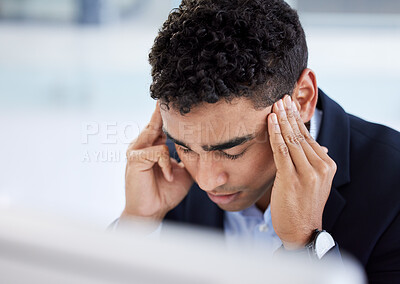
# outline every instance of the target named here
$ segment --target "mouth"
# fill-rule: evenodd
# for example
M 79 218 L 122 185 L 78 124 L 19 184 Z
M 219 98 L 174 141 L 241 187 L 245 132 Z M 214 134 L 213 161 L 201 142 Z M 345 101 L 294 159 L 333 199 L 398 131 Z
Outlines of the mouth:
M 236 192 L 236 193 L 229 194 L 217 195 L 209 193 L 207 193 L 208 197 L 215 203 L 222 205 L 228 204 L 236 199 L 240 192 Z

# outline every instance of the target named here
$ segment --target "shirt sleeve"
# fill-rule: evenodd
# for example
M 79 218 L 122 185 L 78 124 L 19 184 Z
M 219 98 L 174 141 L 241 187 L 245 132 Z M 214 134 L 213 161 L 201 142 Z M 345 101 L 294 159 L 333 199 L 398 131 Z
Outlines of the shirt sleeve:
M 132 226 L 125 224 L 121 223 L 119 218 L 118 218 L 112 222 L 107 228 L 107 231 L 115 232 L 116 231 L 122 231 L 128 229 L 132 229 Z M 160 237 L 163 224 L 164 223 L 160 223 L 157 228 L 153 231 L 149 233 L 148 233 L 146 237 L 149 239 L 155 240 L 159 240 Z

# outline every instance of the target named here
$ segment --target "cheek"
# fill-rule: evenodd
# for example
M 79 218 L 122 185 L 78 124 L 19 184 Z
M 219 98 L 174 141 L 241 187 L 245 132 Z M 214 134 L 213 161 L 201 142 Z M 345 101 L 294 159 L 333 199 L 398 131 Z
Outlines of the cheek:
M 235 165 L 230 166 L 230 176 L 232 177 L 231 181 L 235 180 L 233 181 L 240 183 L 254 183 L 263 182 L 264 177 L 269 177 L 275 173 L 275 166 L 272 151 L 269 143 L 258 143 L 252 146 L 244 157 L 236 162 Z
M 270 143 L 267 129 L 263 129 L 265 130 L 261 132 L 264 134 L 257 137 L 255 143 L 252 147 L 251 151 L 248 156 L 247 167 L 251 172 L 253 177 L 256 176 L 257 180 L 265 175 L 270 176 L 271 173 L 275 173 L 276 170 L 272 151 Z
M 185 167 L 192 177 L 193 176 L 196 171 L 197 163 L 197 159 L 194 155 L 188 154 L 186 154 L 181 151 L 177 150 L 177 152 L 181 161 L 182 161 L 185 166 Z
M 254 172 L 258 174 L 260 178 L 263 177 L 268 177 L 268 179 L 271 175 L 275 175 L 276 169 L 273 156 L 272 150 L 269 147 L 269 150 L 260 151 L 256 158 L 254 158 L 258 160 L 253 164 Z

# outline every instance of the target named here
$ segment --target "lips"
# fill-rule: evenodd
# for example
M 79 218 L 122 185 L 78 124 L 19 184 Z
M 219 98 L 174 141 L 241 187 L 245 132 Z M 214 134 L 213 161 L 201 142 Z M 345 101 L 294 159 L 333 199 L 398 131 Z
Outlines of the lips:
M 239 194 L 239 192 L 237 192 L 237 193 L 220 195 L 210 194 L 212 193 L 207 193 L 207 194 L 211 200 L 215 203 L 222 205 L 228 204 L 229 203 L 235 200 Z

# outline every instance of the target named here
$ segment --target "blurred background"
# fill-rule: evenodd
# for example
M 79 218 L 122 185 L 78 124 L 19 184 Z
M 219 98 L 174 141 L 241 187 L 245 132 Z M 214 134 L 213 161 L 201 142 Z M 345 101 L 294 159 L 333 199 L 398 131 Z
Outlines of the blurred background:
M 178 6 L 180 1 L 157 0 L 0 0 L 0 207 L 18 206 L 105 227 L 119 215 L 124 205 L 125 152 L 129 143 L 147 122 L 154 108 L 154 101 L 149 97 L 150 71 L 147 56 L 157 32 L 171 9 Z M 310 54 L 309 66 L 316 72 L 319 86 L 349 112 L 371 121 L 381 123 L 400 130 L 400 92 L 397 85 L 400 80 L 400 2 L 396 0 L 299 0 L 287 2 L 298 10 L 307 36 Z

